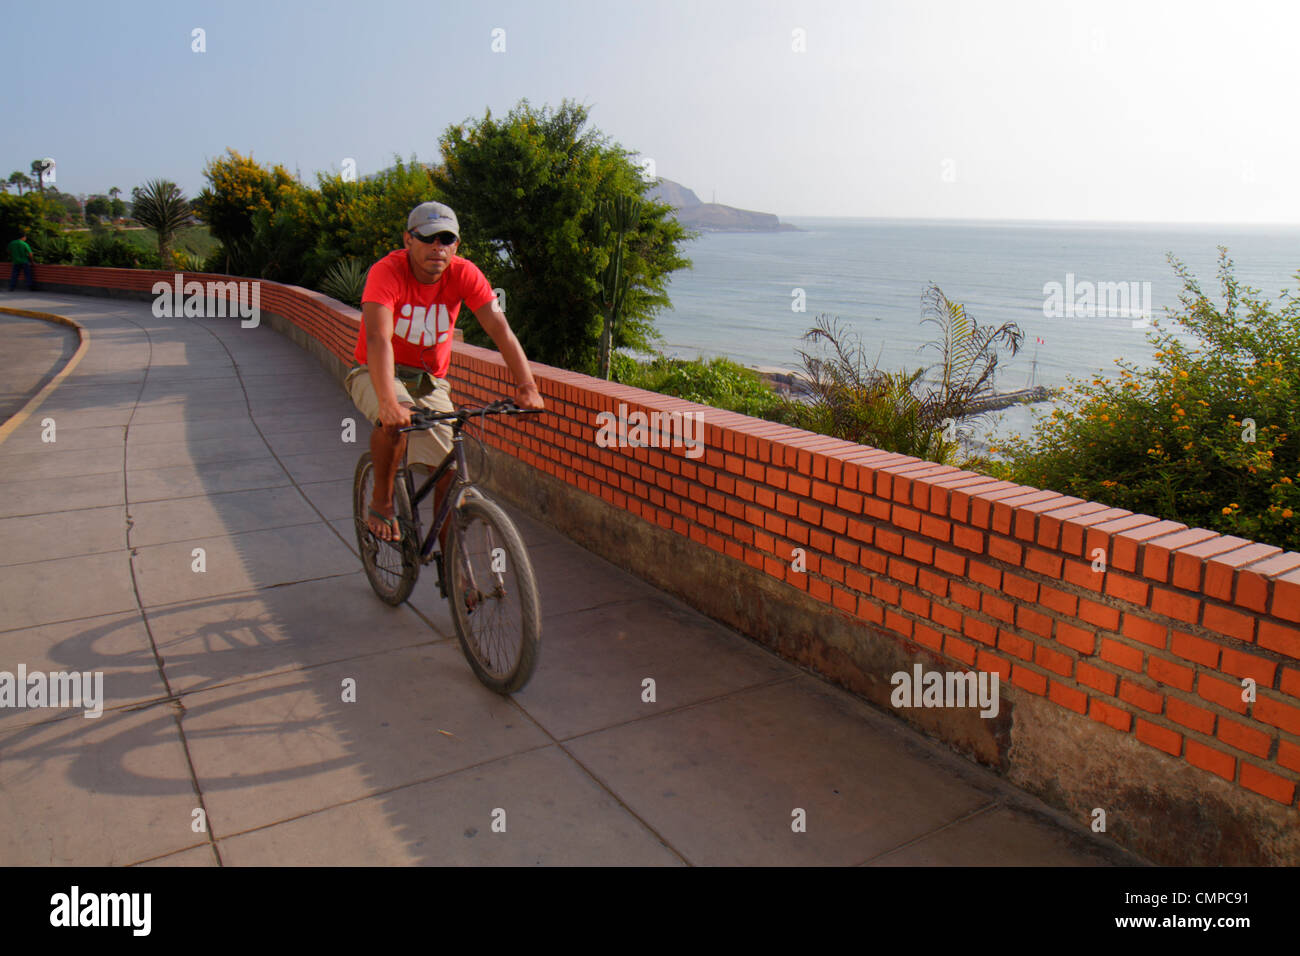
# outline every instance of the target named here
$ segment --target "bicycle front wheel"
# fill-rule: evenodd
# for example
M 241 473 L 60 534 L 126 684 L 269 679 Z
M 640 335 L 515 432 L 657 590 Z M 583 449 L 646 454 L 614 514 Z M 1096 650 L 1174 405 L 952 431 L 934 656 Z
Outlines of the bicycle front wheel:
M 536 664 L 540 640 L 540 605 L 535 577 L 522 537 L 503 510 L 485 497 L 465 497 L 453 518 L 447 544 L 448 598 L 455 627 L 464 653 L 479 680 L 494 691 L 506 695 L 522 688 L 531 676 Z
M 374 493 L 375 471 L 371 454 L 366 451 L 359 460 L 354 477 L 354 519 L 359 551 L 365 572 L 373 589 L 380 598 L 390 605 L 400 605 L 409 597 L 419 573 L 417 532 L 403 474 L 399 469 L 394 482 L 394 506 L 402 536 L 400 543 L 381 540 L 370 531 L 367 518 Z

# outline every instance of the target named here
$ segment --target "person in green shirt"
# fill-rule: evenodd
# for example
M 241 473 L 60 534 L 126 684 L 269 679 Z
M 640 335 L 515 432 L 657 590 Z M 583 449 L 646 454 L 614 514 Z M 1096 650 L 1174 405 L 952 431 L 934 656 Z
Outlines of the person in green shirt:
M 33 255 L 31 248 L 26 241 L 28 237 L 24 234 L 8 244 L 8 252 L 10 259 L 13 264 L 9 288 L 12 293 L 16 288 L 20 271 L 25 270 L 27 278 L 28 291 L 34 291 L 34 280 L 32 267 Z

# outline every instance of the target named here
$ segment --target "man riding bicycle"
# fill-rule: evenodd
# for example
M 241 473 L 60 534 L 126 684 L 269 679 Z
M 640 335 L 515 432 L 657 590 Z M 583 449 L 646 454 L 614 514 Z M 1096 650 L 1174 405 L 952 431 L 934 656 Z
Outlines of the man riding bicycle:
M 398 429 L 411 423 L 411 409 L 417 405 L 435 412 L 454 412 L 447 376 L 451 357 L 453 332 L 461 301 L 466 303 L 499 350 L 517 385 L 515 400 L 520 407 L 541 410 L 544 406 L 524 353 L 480 268 L 458 254 L 459 228 L 455 213 L 447 205 L 426 201 L 409 213 L 403 248 L 390 253 L 370 267 L 362 297 L 362 323 L 354 355 L 356 363 L 344 382 L 357 408 L 376 426 L 369 439 L 375 474 L 374 498 L 369 507 L 368 527 L 382 540 L 397 541 L 401 533 L 393 508 L 393 479 L 407 445 L 407 436 Z M 436 467 L 451 449 L 451 427 L 442 424 L 434 429 L 411 433 L 409 461 Z M 435 494 L 435 514 L 455 474 L 453 469 L 440 481 Z

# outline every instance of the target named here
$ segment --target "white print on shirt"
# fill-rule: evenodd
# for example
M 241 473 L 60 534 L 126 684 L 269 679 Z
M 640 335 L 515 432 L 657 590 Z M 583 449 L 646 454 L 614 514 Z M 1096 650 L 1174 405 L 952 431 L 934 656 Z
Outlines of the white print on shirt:
M 437 305 L 434 328 L 430 329 L 427 324 L 428 311 L 425 307 L 413 306 L 409 303 L 402 306 L 399 313 L 401 317 L 395 324 L 395 335 L 417 346 L 428 346 L 446 341 L 450 334 L 451 322 L 447 307 L 442 304 Z

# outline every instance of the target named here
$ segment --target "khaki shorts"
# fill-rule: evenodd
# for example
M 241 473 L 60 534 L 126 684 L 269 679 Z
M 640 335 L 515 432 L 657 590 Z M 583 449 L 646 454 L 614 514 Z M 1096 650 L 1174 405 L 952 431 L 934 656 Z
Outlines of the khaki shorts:
M 452 427 L 447 424 L 441 424 L 432 429 L 406 433 L 408 439 L 407 458 L 409 463 L 420 463 L 435 468 L 452 449 Z M 409 390 L 400 379 L 393 379 L 398 404 L 410 404 L 436 412 L 456 411 L 450 395 L 450 384 L 447 380 L 425 377 L 423 387 Z M 345 378 L 345 387 L 358 410 L 374 425 L 379 422 L 379 403 L 367 366 L 354 367 Z

